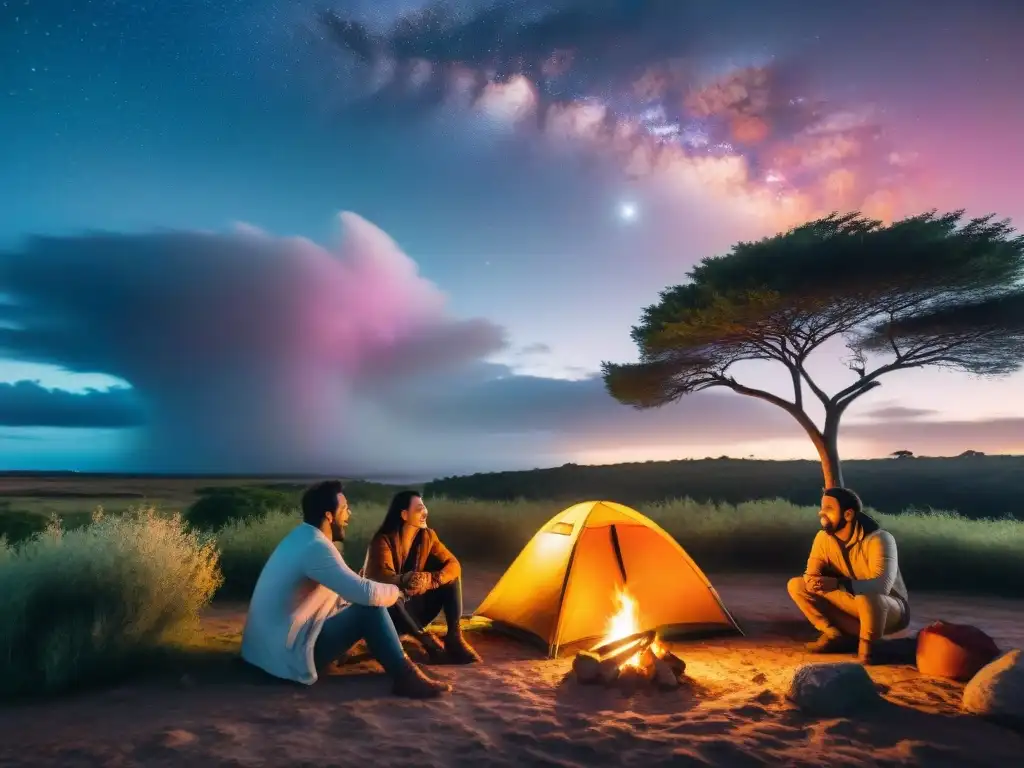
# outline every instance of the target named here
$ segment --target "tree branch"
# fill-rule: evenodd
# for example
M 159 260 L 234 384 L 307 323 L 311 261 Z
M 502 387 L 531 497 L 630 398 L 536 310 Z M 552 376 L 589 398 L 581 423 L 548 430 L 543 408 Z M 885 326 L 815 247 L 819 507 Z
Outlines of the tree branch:
M 797 364 L 797 369 L 800 375 L 814 394 L 824 406 L 828 407 L 830 403 L 829 395 L 818 385 L 812 379 L 801 362 Z

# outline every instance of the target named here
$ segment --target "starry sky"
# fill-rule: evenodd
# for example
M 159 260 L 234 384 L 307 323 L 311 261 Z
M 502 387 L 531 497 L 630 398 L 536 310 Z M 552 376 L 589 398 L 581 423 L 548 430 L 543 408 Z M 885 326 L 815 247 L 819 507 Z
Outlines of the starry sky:
M 812 446 L 784 413 L 728 393 L 701 393 L 660 411 L 638 412 L 610 400 L 596 374 L 602 362 L 636 359 L 629 332 L 642 311 L 701 258 L 833 210 L 859 210 L 886 220 L 936 207 L 1024 220 L 1021 154 L 1024 5 L 998 0 L 834 0 L 813 4 L 795 0 L 451 0 L 175 0 L 0 0 L 0 446 L 0 468 L 192 472 L 330 472 L 381 477 L 423 477 L 494 469 L 719 455 L 812 458 Z M 840 447 L 845 456 L 883 456 L 899 448 L 932 455 L 1024 451 L 1024 375 L 989 382 L 927 369 L 893 376 L 849 411 Z M 850 381 L 834 350 L 814 363 L 815 374 L 830 388 Z M 752 372 L 764 387 L 786 394 L 784 378 L 769 369 Z

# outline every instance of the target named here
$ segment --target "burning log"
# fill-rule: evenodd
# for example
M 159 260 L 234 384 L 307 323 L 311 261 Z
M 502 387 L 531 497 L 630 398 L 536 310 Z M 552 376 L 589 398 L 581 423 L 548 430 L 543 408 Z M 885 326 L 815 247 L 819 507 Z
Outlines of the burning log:
M 624 587 L 615 594 L 620 607 L 609 621 L 606 637 L 611 639 L 577 654 L 573 662 L 573 671 L 578 682 L 582 684 L 600 683 L 607 685 L 618 683 L 624 686 L 633 687 L 640 684 L 653 684 L 662 689 L 678 688 L 686 668 L 685 662 L 666 648 L 658 641 L 655 630 L 635 631 L 642 624 L 637 604 Z
M 631 659 L 620 668 L 618 680 L 622 683 L 629 686 L 633 686 L 643 683 L 651 683 L 655 678 L 655 666 L 657 659 L 649 646 L 636 659 Z
M 617 657 L 625 660 L 633 653 L 644 650 L 655 641 L 655 630 L 635 633 L 594 647 L 590 650 L 603 658 Z

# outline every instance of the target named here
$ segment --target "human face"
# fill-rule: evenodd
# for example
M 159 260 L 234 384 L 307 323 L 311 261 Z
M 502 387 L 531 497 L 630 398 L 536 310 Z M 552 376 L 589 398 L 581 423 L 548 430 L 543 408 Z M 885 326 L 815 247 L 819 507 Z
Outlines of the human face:
M 408 509 L 402 511 L 402 519 L 405 524 L 415 528 L 426 529 L 427 525 L 428 510 L 420 497 L 414 496 Z
M 330 524 L 332 539 L 337 542 L 344 542 L 346 529 L 350 519 L 351 514 L 347 500 L 343 493 L 337 494 L 337 506 L 335 510 L 327 514 L 327 519 Z
M 836 535 L 845 529 L 853 517 L 853 510 L 841 510 L 839 502 L 833 496 L 823 496 L 821 502 L 821 506 L 819 514 L 819 519 L 822 529 L 827 533 L 831 535 Z

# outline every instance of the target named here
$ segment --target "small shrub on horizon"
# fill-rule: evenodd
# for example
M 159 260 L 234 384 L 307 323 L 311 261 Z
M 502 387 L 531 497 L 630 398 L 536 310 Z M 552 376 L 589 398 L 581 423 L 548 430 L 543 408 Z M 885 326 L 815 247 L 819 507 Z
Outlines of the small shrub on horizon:
M 138 509 L 117 517 L 96 516 L 92 524 L 69 532 L 54 524 L 17 548 L 6 547 L 0 555 L 0 695 L 7 697 L 50 693 L 118 677 L 197 623 L 200 611 L 208 605 L 222 581 L 214 542 L 186 529 L 178 516 L 162 517 L 152 509 Z
M 236 521 L 254 520 L 261 517 L 272 510 L 294 506 L 293 494 L 267 488 L 244 486 L 226 486 L 220 487 L 204 488 L 202 494 L 188 509 L 185 514 L 185 520 L 191 526 L 199 530 L 214 531 Z

